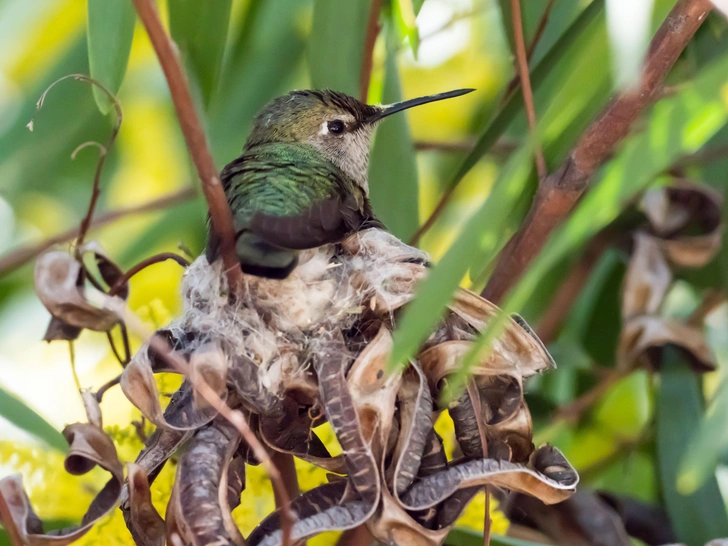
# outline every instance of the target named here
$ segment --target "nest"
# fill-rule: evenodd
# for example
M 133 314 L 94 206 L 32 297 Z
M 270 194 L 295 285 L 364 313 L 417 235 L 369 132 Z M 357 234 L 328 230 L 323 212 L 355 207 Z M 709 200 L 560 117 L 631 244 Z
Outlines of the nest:
M 220 262 L 211 265 L 201 256 L 187 269 L 183 283 L 184 311 L 180 317 L 158 332 L 189 364 L 189 376 L 163 411 L 153 374 L 174 369 L 149 346 L 143 346 L 124 370 L 120 383 L 125 394 L 157 428 L 122 484 L 115 466 L 111 483 L 120 496 L 126 522 L 137 544 L 227 544 L 267 546 L 282 545 L 281 514 L 276 510 L 244 539 L 230 518 L 245 485 L 245 465 L 259 463 L 234 426 L 197 394 L 190 384 L 203 378 L 231 408 L 242 410 L 255 434 L 272 451 L 289 454 L 329 470 L 330 481 L 291 500 L 293 540 L 298 542 L 325 531 L 350 529 L 363 524 L 384 544 L 440 545 L 469 501 L 487 485 L 528 494 L 550 504 L 564 500 L 574 492 L 579 477 L 560 452 L 549 445 L 534 450 L 530 414 L 522 393 L 525 378 L 553 367 L 551 357 L 527 325 L 516 316 L 474 369 L 466 391 L 445 407 L 439 394 L 480 331 L 501 311 L 469 291 L 460 290 L 442 321 L 407 367 L 387 372 L 393 329 L 402 308 L 413 296 L 416 285 L 427 273 L 428 256 L 381 230 L 370 228 L 341 243 L 304 252 L 293 274 L 283 281 L 246 277 L 244 295 L 231 300 Z M 182 447 L 174 488 L 164 521 L 149 502 L 149 486 L 164 465 Z M 433 423 L 446 408 L 453 421 L 460 450 L 449 461 Z M 332 457 L 314 429 L 325 420 L 329 422 L 342 448 L 343 454 Z M 37 533 L 24 532 L 24 541 L 32 542 Z

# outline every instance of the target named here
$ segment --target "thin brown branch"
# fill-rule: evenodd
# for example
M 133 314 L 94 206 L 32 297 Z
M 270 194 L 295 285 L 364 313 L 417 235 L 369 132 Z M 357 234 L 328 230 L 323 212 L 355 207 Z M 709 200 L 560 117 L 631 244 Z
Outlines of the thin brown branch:
M 81 246 L 90 227 L 92 222 L 94 212 L 101 192 L 100 185 L 101 175 L 109 152 L 115 141 L 121 127 L 123 119 L 123 113 L 119 102 L 116 96 L 99 83 L 92 79 L 84 77 L 83 79 L 100 88 L 108 97 L 112 102 L 116 115 L 116 120 L 109 137 L 105 146 L 99 146 L 99 157 L 95 170 L 92 188 L 92 192 L 87 212 L 81 223 L 77 240 L 77 247 Z M 72 157 L 81 149 L 77 148 Z
M 419 228 L 409 242 L 410 245 L 416 245 L 419 240 L 432 226 L 441 214 L 452 197 L 457 186 L 457 183 L 446 189 L 435 208 L 428 218 Z M 540 40 L 547 23 L 554 0 L 550 0 L 543 14 L 528 50 L 527 57 L 529 60 L 535 48 Z M 501 108 L 511 95 L 518 88 L 520 81 L 518 70 L 513 78 L 506 87 L 501 104 Z M 434 148 L 417 148 L 420 149 L 436 149 Z M 475 13 L 471 13 L 467 15 L 472 15 Z M 424 36 L 421 41 L 425 39 Z
M 710 315 L 715 309 L 726 301 L 726 295 L 723 290 L 713 289 L 708 289 L 699 305 L 690 315 L 686 320 L 686 324 L 695 328 L 700 328 L 708 315 Z
M 418 151 L 429 151 L 452 152 L 470 152 L 476 143 L 471 139 L 463 141 L 448 142 L 442 141 L 427 141 L 419 140 L 414 142 L 415 150 Z
M 542 316 L 536 329 L 538 337 L 547 345 L 555 339 L 563 322 L 568 315 L 573 305 L 585 286 L 594 268 L 605 251 L 613 241 L 613 234 L 603 231 L 592 240 L 562 283 L 551 303 Z
M 715 146 L 717 147 L 699 149 L 701 150 L 684 156 L 677 160 L 671 167 L 671 169 L 677 169 L 692 165 L 699 165 L 713 162 L 728 159 L 728 145 Z
M 160 210 L 191 200 L 195 195 L 195 188 L 188 187 L 139 206 L 121 208 L 110 211 L 92 221 L 89 227 L 94 228 L 102 227 L 122 218 Z M 80 234 L 80 227 L 76 226 L 42 241 L 34 244 L 19 248 L 0 257 L 0 275 L 7 274 L 20 267 L 51 247 L 72 240 Z
M 124 301 L 117 297 L 105 297 L 104 306 L 112 311 L 154 350 L 156 354 L 160 355 L 188 380 L 192 386 L 213 408 L 236 428 L 267 472 L 273 486 L 275 493 L 281 501 L 282 506 L 281 510 L 282 544 L 286 546 L 291 546 L 291 529 L 293 522 L 293 516 L 289 509 L 290 503 L 290 498 L 280 472 L 273 463 L 266 449 L 250 428 L 242 412 L 231 408 L 221 399 L 213 388 L 200 376 L 190 374 L 189 365 L 183 357 L 173 349 L 165 339 L 150 332 L 139 318 L 129 310 Z
M 282 480 L 288 494 L 289 498 L 296 498 L 300 493 L 298 479 L 293 456 L 287 453 L 273 452 L 271 455 L 271 460 L 281 474 Z M 280 508 L 285 504 L 284 499 L 280 498 L 274 490 L 276 506 Z
M 549 0 L 549 1 L 540 19 L 536 30 L 527 51 L 526 57 L 529 62 L 532 58 L 534 52 L 541 39 L 547 25 L 555 0 Z M 520 83 L 519 71 L 516 71 L 516 73 L 507 85 L 502 97 L 502 104 L 506 102 L 511 95 L 518 87 Z
M 492 522 L 490 514 L 490 507 L 491 493 L 490 488 L 487 484 L 484 489 L 485 498 L 484 519 L 483 546 L 489 546 L 491 539 L 491 532 Z M 476 416 L 483 415 L 480 396 L 474 381 L 470 381 L 466 387 Z M 488 457 L 487 433 L 482 419 L 476 419 L 483 459 Z
M 186 268 L 190 265 L 189 261 L 183 257 L 177 254 L 169 252 L 165 252 L 149 257 L 130 268 L 125 274 L 120 277 L 110 289 L 108 293 L 111 296 L 116 295 L 129 281 L 133 276 L 150 266 L 159 263 L 169 260 L 172 260 L 179 264 L 181 267 Z
M 362 102 L 366 103 L 368 98 L 368 93 L 373 63 L 374 49 L 376 41 L 381 29 L 379 18 L 381 4 L 381 0 L 371 0 L 371 5 L 367 25 L 364 44 L 362 64 L 361 65 L 359 83 L 360 81 L 359 97 Z
M 147 32 L 168 83 L 171 96 L 184 137 L 202 183 L 202 189 L 208 204 L 212 227 L 220 238 L 222 258 L 232 295 L 241 287 L 242 274 L 235 252 L 235 231 L 232 215 L 200 122 L 183 71 L 180 61 L 172 41 L 165 31 L 153 0 L 133 0 L 137 13 Z
M 532 89 L 530 79 L 530 75 L 523 31 L 520 0 L 510 0 L 512 14 L 517 68 L 523 93 L 524 102 L 530 131 L 532 138 L 536 139 L 534 146 L 534 150 L 537 169 L 539 180 L 544 179 L 548 173 L 542 149 L 538 141 L 537 132 L 537 123 Z
M 71 153 L 71 158 L 75 159 L 78 153 L 86 147 L 96 147 L 100 151 L 94 175 L 90 202 L 85 216 L 82 220 L 78 234 L 78 247 L 82 245 L 92 220 L 93 215 L 100 193 L 100 179 L 107 156 L 117 137 L 123 120 L 123 113 L 118 98 L 102 84 L 96 80 L 83 74 L 70 74 L 57 79 L 46 88 L 37 101 L 37 109 L 40 110 L 43 106 L 46 98 L 51 89 L 61 82 L 70 79 L 86 82 L 99 89 L 110 99 L 115 111 L 115 122 L 105 146 L 95 141 L 84 142 Z M 27 125 L 32 130 L 34 119 Z
M 577 422 L 586 410 L 590 408 L 614 385 L 619 381 L 631 374 L 633 370 L 615 369 L 609 369 L 602 377 L 592 388 L 573 401 L 559 409 L 553 421 L 565 420 L 571 423 Z
M 554 229 L 566 219 L 587 187 L 590 177 L 611 155 L 616 147 L 624 138 L 637 118 L 659 95 L 664 78 L 712 8 L 711 0 L 679 0 L 652 40 L 640 85 L 636 92 L 623 93 L 612 99 L 598 117 L 586 131 L 560 167 L 540 182 L 533 204 L 522 226 L 501 252 L 494 272 L 482 293 L 483 297 L 497 303 L 503 296 L 520 278 L 528 266 L 543 247 Z
M 96 393 L 95 397 L 98 403 L 101 403 L 104 395 L 109 389 L 119 384 L 120 383 L 121 375 L 119 375 L 106 383 L 100 387 Z

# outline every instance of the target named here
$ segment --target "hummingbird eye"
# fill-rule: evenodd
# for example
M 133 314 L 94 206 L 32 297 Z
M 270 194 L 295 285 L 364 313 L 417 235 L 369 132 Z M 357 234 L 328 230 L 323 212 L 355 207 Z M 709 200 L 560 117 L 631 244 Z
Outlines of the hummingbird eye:
M 334 120 L 329 122 L 328 122 L 327 126 L 330 133 L 334 135 L 340 135 L 344 133 L 345 129 L 345 125 L 343 121 L 339 120 Z

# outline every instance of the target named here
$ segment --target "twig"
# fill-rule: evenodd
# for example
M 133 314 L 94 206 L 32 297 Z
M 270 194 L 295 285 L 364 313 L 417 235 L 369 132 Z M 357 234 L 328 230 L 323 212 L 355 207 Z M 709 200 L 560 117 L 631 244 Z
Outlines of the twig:
M 184 76 L 181 64 L 171 40 L 165 31 L 153 0 L 133 0 L 137 13 L 148 34 L 168 83 L 171 96 L 184 137 L 202 183 L 202 189 L 208 204 L 212 227 L 220 238 L 222 258 L 231 292 L 234 296 L 242 285 L 242 274 L 235 252 L 235 231 L 232 215 L 216 168 L 207 144 L 206 138 L 195 110 L 190 91 Z
M 537 137 L 537 124 L 527 56 L 524 39 L 521 13 L 520 0 L 510 0 L 513 24 L 517 68 L 523 93 L 523 98 L 528 120 L 529 127 L 532 138 L 537 139 L 534 146 L 536 163 L 539 180 L 544 179 L 548 173 L 542 149 Z
M 475 145 L 474 141 L 469 139 L 469 140 L 453 142 L 437 141 L 414 141 L 415 150 L 420 151 L 430 151 L 430 150 L 446 152 L 469 152 Z
M 110 211 L 92 221 L 89 228 L 96 228 L 104 226 L 122 218 L 159 210 L 188 201 L 195 196 L 194 188 L 188 187 L 139 206 L 121 208 Z M 0 275 L 9 273 L 20 267 L 52 246 L 71 240 L 78 236 L 80 232 L 80 227 L 76 226 L 35 244 L 19 248 L 0 257 Z
M 128 364 L 128 355 L 123 358 L 122 357 L 117 348 L 115 342 L 111 333 L 111 331 L 107 331 L 106 334 L 108 342 L 113 354 L 120 364 L 124 367 Z
M 610 369 L 602 377 L 596 385 L 576 399 L 559 409 L 554 419 L 556 421 L 563 419 L 571 423 L 577 422 L 583 413 L 601 398 L 615 383 L 631 374 L 633 370 L 629 369 Z
M 125 274 L 120 277 L 110 289 L 108 293 L 111 296 L 116 295 L 133 276 L 150 266 L 159 263 L 169 260 L 173 260 L 174 261 L 184 268 L 188 267 L 190 263 L 187 259 L 177 254 L 169 252 L 165 252 L 149 257 L 130 268 Z
M 449 202 L 458 184 L 454 184 L 446 189 L 435 208 L 426 221 L 423 223 L 409 242 L 410 245 L 416 245 L 420 238 L 430 229 Z M 550 0 L 542 16 L 533 39 L 528 50 L 527 58 L 530 59 L 532 54 L 541 38 L 549 17 L 550 12 L 553 6 L 554 0 Z M 501 108 L 505 102 L 518 87 L 520 82 L 518 70 L 513 78 L 506 87 L 501 104 Z M 421 37 L 421 41 L 425 39 Z
M 711 148 L 703 148 L 694 153 L 686 155 L 677 160 L 671 167 L 671 169 L 681 168 L 690 165 L 703 164 L 721 160 L 728 159 L 728 145 L 722 145 Z
M 366 103 L 367 101 L 373 63 L 374 47 L 381 28 L 379 21 L 379 17 L 381 4 L 381 0 L 372 0 L 368 19 L 364 45 L 363 56 L 360 73 L 360 85 L 359 96 L 361 101 Z
M 548 344 L 554 340 L 564 320 L 568 315 L 574 303 L 582 291 L 594 268 L 605 251 L 613 241 L 613 234 L 603 231 L 594 237 L 561 284 L 559 289 L 548 308 L 543 313 L 536 329 L 537 334 L 544 344 Z
M 123 113 L 118 98 L 102 84 L 96 80 L 83 74 L 71 74 L 62 77 L 50 84 L 41 95 L 36 105 L 38 111 L 42 108 L 46 98 L 51 89 L 61 82 L 72 78 L 78 81 L 84 81 L 101 90 L 109 99 L 114 107 L 116 119 L 106 145 L 93 141 L 81 143 L 71 154 L 71 158 L 75 159 L 77 155 L 82 149 L 92 146 L 99 148 L 99 156 L 94 175 L 91 197 L 85 217 L 82 219 L 78 233 L 77 248 L 82 245 L 91 223 L 93 215 L 100 193 L 100 180 L 106 158 L 118 135 L 123 119 Z M 34 120 L 32 119 L 27 126 L 32 130 Z
M 713 289 L 708 289 L 699 305 L 690 315 L 686 320 L 686 324 L 696 328 L 700 328 L 708 315 L 712 313 L 717 307 L 726 301 L 726 295 L 723 290 Z
M 113 145 L 119 132 L 123 119 L 123 114 L 120 103 L 115 95 L 98 82 L 85 76 L 81 77 L 77 77 L 77 79 L 82 79 L 101 89 L 108 97 L 111 101 L 115 110 L 116 116 L 116 120 L 109 137 L 105 146 L 99 146 L 99 157 L 94 175 L 91 198 L 89 204 L 86 214 L 81 223 L 77 240 L 77 248 L 81 246 L 90 227 L 97 202 L 100 195 L 100 182 L 101 176 L 109 151 Z M 89 143 L 85 143 L 73 151 L 72 158 L 79 151 Z
M 532 40 L 528 47 L 526 57 L 529 63 L 547 25 L 555 0 L 549 0 L 549 1 L 540 19 Z M 506 89 L 502 96 L 501 104 L 505 103 L 505 102 L 518 87 L 520 83 L 519 71 L 517 69 L 516 73 L 506 86 Z
M 104 395 L 109 389 L 119 384 L 122 375 L 120 375 L 110 380 L 99 388 L 95 396 L 98 403 L 101 403 Z
M 501 252 L 494 272 L 482 293 L 483 297 L 497 303 L 520 278 L 530 263 L 543 247 L 554 229 L 569 215 L 586 188 L 592 174 L 610 157 L 618 143 L 627 135 L 633 123 L 659 94 L 664 78 L 703 21 L 712 7 L 710 0 L 679 0 L 652 40 L 641 83 L 637 92 L 621 94 L 611 100 L 603 111 L 582 136 L 567 158 L 559 168 L 540 182 L 533 204 L 522 226 Z
M 282 505 L 281 510 L 282 542 L 284 546 L 291 546 L 291 529 L 293 522 L 293 516 L 289 509 L 290 499 L 280 473 L 272 461 L 266 449 L 250 428 L 242 413 L 238 410 L 234 410 L 226 404 L 202 377 L 190 374 L 188 362 L 169 346 L 167 340 L 150 332 L 138 317 L 128 309 L 124 301 L 117 297 L 104 297 L 104 306 L 118 315 L 126 324 L 154 350 L 156 354 L 160 355 L 188 380 L 193 387 L 216 411 L 230 422 L 238 431 L 251 448 L 255 456 L 266 470 L 272 483 L 276 495 L 281 499 Z
M 294 459 L 292 455 L 285 453 L 277 452 L 273 452 L 271 456 L 271 460 L 280 473 L 289 498 L 296 498 L 300 493 L 297 472 L 296 472 Z M 274 492 L 276 506 L 280 507 L 284 505 L 284 499 L 282 499 Z
M 492 521 L 490 514 L 490 502 L 491 498 L 490 489 L 487 484 L 484 489 L 485 499 L 484 518 L 483 546 L 490 546 Z M 470 380 L 466 388 L 472 404 L 475 415 L 479 417 L 483 415 L 480 396 L 474 381 Z M 483 459 L 488 457 L 487 433 L 482 419 L 476 417 L 476 422 L 478 430 Z

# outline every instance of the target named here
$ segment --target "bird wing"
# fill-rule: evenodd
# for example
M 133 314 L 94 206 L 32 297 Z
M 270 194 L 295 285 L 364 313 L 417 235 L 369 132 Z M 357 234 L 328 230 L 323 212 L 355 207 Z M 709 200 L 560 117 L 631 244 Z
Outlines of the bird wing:
M 334 165 L 324 159 L 313 147 L 299 144 L 276 144 L 260 146 L 250 150 L 227 166 L 221 175 L 238 233 L 249 231 L 270 243 L 283 248 L 298 250 L 315 247 L 339 241 L 346 235 L 367 227 L 383 227 L 374 217 L 368 200 L 361 189 Z M 212 235 L 208 247 L 217 243 Z

